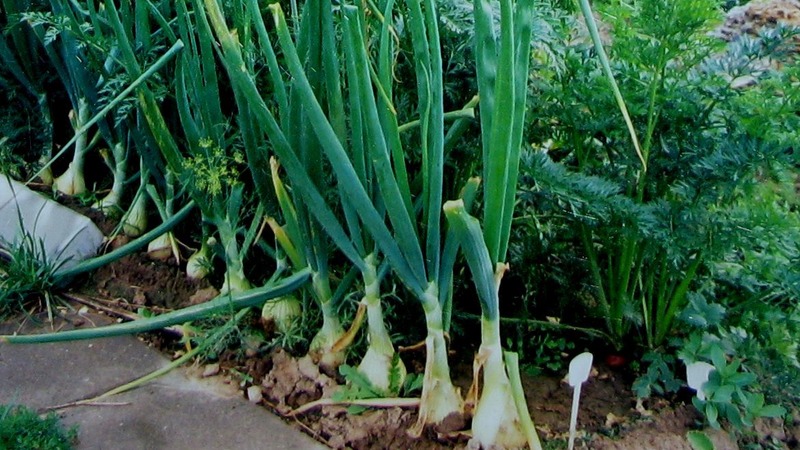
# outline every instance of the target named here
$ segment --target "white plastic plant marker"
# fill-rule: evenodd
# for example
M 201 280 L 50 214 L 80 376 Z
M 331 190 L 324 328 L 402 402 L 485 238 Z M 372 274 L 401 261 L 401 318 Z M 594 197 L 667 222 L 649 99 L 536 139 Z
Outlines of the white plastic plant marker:
M 705 362 L 695 362 L 688 365 L 686 369 L 686 377 L 688 386 L 692 389 L 696 391 L 696 394 L 699 400 L 704 401 L 706 398 L 702 388 L 703 386 L 708 380 L 711 371 L 715 370 L 714 366 Z
M 569 385 L 573 388 L 573 398 L 571 411 L 568 448 L 572 450 L 574 447 L 577 423 L 577 419 L 581 389 L 582 384 L 587 380 L 591 370 L 593 358 L 593 353 L 585 352 L 578 355 L 572 359 L 569 366 L 568 381 Z
M 59 270 L 68 269 L 83 260 L 95 255 L 103 242 L 104 236 L 90 219 L 31 190 L 21 183 L 15 181 L 0 173 L 0 248 L 13 248 L 25 234 L 29 234 L 37 245 L 42 241 L 47 262 L 56 265 Z

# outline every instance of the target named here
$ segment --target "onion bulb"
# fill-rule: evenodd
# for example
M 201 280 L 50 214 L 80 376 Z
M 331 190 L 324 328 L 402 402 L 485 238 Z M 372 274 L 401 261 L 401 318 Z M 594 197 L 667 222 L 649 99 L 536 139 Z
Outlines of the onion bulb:
M 300 301 L 295 297 L 291 295 L 287 295 L 266 302 L 262 309 L 262 314 L 261 319 L 267 329 L 273 326 L 280 333 L 287 333 L 295 320 L 300 317 L 302 310 Z

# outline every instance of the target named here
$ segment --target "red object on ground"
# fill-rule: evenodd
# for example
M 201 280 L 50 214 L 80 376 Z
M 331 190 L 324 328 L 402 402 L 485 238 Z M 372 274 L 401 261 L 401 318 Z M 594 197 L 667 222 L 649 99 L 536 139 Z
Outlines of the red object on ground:
M 608 354 L 605 359 L 606 364 L 611 368 L 617 369 L 627 364 L 627 359 L 620 355 Z

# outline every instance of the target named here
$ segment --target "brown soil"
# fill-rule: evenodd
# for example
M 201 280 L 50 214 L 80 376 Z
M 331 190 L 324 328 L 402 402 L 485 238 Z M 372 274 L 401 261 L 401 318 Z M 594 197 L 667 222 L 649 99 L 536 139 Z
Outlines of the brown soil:
M 194 302 L 192 298 L 197 294 L 202 295 L 202 290 L 209 287 L 209 283 L 204 280 L 197 281 L 187 280 L 185 272 L 173 262 L 166 262 L 150 259 L 144 254 L 138 253 L 126 257 L 117 262 L 98 269 L 92 276 L 91 283 L 85 286 L 86 292 L 110 299 L 116 299 L 121 302 L 127 302 L 134 307 L 148 307 L 176 309 Z
M 691 449 L 685 438 L 687 431 L 696 428 L 700 418 L 692 405 L 672 404 L 662 400 L 638 405 L 630 389 L 631 375 L 599 365 L 583 388 L 578 422 L 579 436 L 576 448 L 607 449 Z M 394 407 L 350 414 L 344 406 L 326 406 L 309 412 L 298 418 L 285 418 L 333 449 L 467 449 L 467 433 L 458 433 L 445 436 L 430 434 L 419 439 L 410 437 L 406 432 L 416 420 L 416 410 Z M 97 271 L 74 293 L 112 307 L 135 311 L 140 305 L 156 310 L 182 307 L 214 294 L 207 282 L 189 282 L 178 265 L 151 260 L 142 253 L 130 256 Z M 255 385 L 261 385 L 264 396 L 262 403 L 284 417 L 293 409 L 314 400 L 330 397 L 337 387 L 337 381 L 321 372 L 309 358 L 293 358 L 280 350 L 259 358 L 255 353 L 243 360 L 240 353 L 222 355 L 220 365 L 250 375 Z M 549 377 L 522 377 L 529 409 L 545 448 L 566 448 L 572 391 L 564 381 Z M 781 421 L 763 422 L 756 427 L 755 448 L 800 448 L 800 414 L 790 425 Z M 454 381 L 465 393 L 471 382 L 471 366 L 463 363 L 454 365 Z M 718 449 L 738 449 L 737 443 L 723 432 L 712 432 L 711 436 Z M 419 355 L 407 355 L 417 359 L 407 361 L 407 367 L 419 369 Z M 109 226 L 100 220 L 100 227 Z
M 576 448 L 609 449 L 691 449 L 684 436 L 700 418 L 692 406 L 679 405 L 672 409 L 665 401 L 654 404 L 651 412 L 640 406 L 637 412 L 635 399 L 620 375 L 601 367 L 583 387 L 579 420 L 579 436 Z M 313 432 L 314 437 L 333 448 L 372 449 L 412 448 L 417 449 L 468 449 L 468 433 L 456 433 L 446 436 L 430 433 L 421 440 L 411 437 L 406 432 L 416 420 L 416 411 L 396 407 L 368 411 L 358 415 L 348 414 L 346 406 L 322 406 L 302 417 L 306 430 Z M 321 373 L 308 357 L 296 359 L 279 350 L 272 355 L 272 369 L 263 379 L 262 388 L 270 406 L 281 415 L 289 415 L 293 409 L 320 398 L 329 398 L 337 387 L 336 381 Z M 572 395 L 571 388 L 563 381 L 550 377 L 523 378 L 528 405 L 541 439 L 557 448 L 566 443 Z M 454 381 L 465 391 L 471 381 L 464 375 Z M 715 442 L 731 444 L 730 439 L 714 435 Z M 458 367 L 457 374 L 466 375 L 465 367 Z M 716 449 L 737 448 L 718 444 Z

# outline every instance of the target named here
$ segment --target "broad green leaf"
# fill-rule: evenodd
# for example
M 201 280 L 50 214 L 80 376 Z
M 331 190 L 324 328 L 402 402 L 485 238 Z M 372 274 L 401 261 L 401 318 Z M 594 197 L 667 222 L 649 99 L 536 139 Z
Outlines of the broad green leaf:
M 696 431 L 695 430 L 687 432 L 687 439 L 694 450 L 714 450 L 715 448 L 712 441 L 708 437 L 706 434 L 701 431 Z
M 787 411 L 784 407 L 777 405 L 768 405 L 761 408 L 758 412 L 758 416 L 768 418 L 773 418 L 780 417 L 785 415 Z

